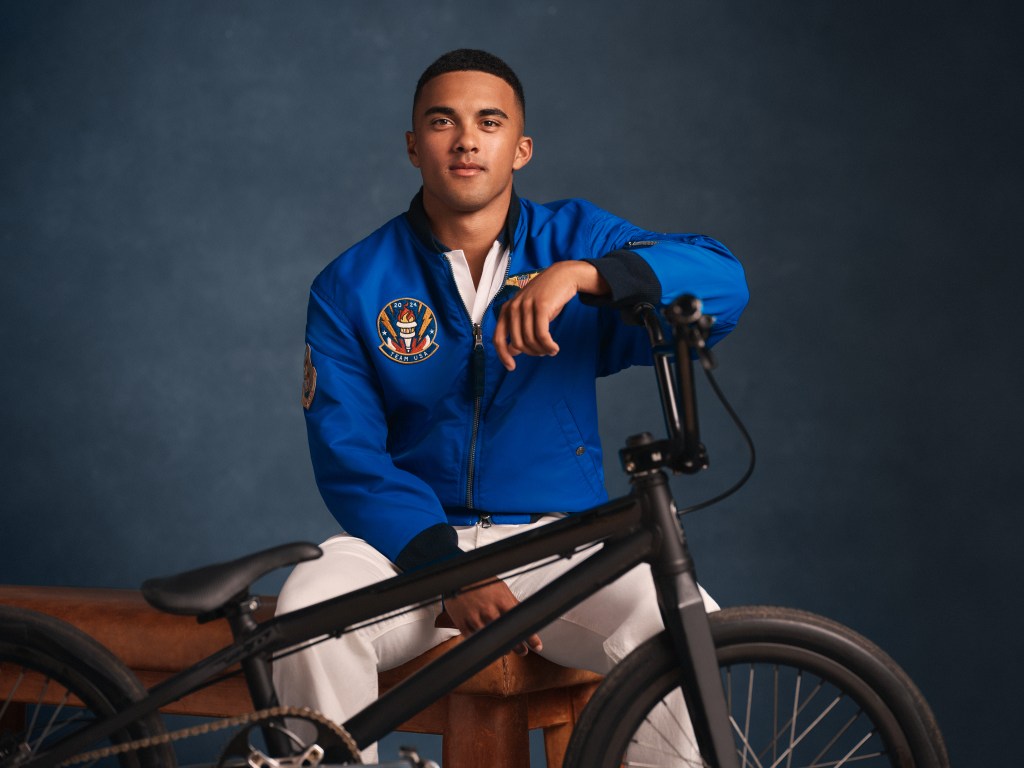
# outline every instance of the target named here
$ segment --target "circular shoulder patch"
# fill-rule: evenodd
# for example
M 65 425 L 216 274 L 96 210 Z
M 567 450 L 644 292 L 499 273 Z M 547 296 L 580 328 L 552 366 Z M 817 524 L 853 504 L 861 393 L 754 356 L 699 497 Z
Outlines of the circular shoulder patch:
M 430 357 L 439 348 L 436 341 L 437 329 L 437 322 L 433 311 L 425 304 L 417 299 L 401 298 L 390 302 L 378 313 L 377 328 L 382 344 L 377 348 L 385 355 L 393 361 L 404 364 L 418 363 Z

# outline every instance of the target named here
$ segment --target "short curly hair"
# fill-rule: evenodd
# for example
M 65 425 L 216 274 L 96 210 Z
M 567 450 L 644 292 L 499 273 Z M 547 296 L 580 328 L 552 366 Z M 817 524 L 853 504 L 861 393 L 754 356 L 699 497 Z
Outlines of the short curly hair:
M 513 70 L 501 58 L 482 50 L 462 48 L 450 51 L 442 55 L 424 70 L 417 83 L 413 100 L 414 107 L 419 98 L 423 87 L 431 80 L 445 73 L 463 71 L 479 71 L 499 77 L 511 87 L 525 119 L 525 96 L 521 82 Z

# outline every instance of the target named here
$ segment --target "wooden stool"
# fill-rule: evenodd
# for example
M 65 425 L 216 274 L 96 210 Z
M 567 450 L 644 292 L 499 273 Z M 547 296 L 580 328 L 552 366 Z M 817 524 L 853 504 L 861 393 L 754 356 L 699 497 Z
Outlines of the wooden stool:
M 595 673 L 558 666 L 531 653 L 524 658 L 509 653 L 403 724 L 398 730 L 442 735 L 443 768 L 527 768 L 529 764 L 528 730 L 542 727 L 549 768 L 560 768 L 573 725 L 600 679 Z M 200 625 L 192 618 L 161 613 L 150 607 L 138 591 L 86 588 L 0 586 L 0 604 L 14 605 L 49 614 L 77 626 L 116 654 L 149 688 L 232 642 L 226 621 Z M 253 711 L 243 678 L 234 676 L 168 705 L 163 712 L 223 718 Z M 381 691 L 387 690 L 461 641 L 456 637 L 401 666 L 380 674 Z M 275 597 L 262 597 L 258 620 L 273 615 Z M 10 690 L 11 684 L 0 669 L 0 690 Z

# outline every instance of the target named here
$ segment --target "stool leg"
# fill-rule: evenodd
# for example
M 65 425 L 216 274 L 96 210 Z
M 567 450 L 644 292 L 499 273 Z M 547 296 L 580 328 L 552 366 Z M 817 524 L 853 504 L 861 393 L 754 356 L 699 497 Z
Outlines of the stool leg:
M 574 688 L 560 690 L 562 706 L 570 714 L 571 718 L 569 722 L 552 725 L 544 728 L 544 734 L 545 754 L 548 768 L 562 768 L 566 751 L 575 725 L 582 713 L 583 709 L 596 689 L 597 683 L 575 686 Z
M 487 696 L 474 696 L 454 693 L 449 696 L 448 719 L 443 739 L 442 758 L 444 768 L 529 768 L 529 745 L 527 711 L 525 695 L 502 698 Z
M 562 768 L 565 755 L 573 729 L 573 723 L 564 723 L 543 728 L 545 753 L 548 768 Z

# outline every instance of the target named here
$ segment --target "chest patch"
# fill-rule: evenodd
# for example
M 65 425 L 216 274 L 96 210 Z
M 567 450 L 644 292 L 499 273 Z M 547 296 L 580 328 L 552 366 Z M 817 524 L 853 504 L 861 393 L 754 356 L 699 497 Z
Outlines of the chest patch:
M 377 330 L 382 343 L 378 348 L 383 354 L 393 361 L 404 364 L 418 363 L 430 357 L 437 349 L 437 322 L 434 312 L 425 304 L 417 299 L 401 298 L 390 302 L 380 310 L 377 320 Z
M 505 281 L 504 287 L 518 288 L 520 289 L 524 287 L 538 275 L 540 274 L 540 271 L 533 271 L 509 276 Z

